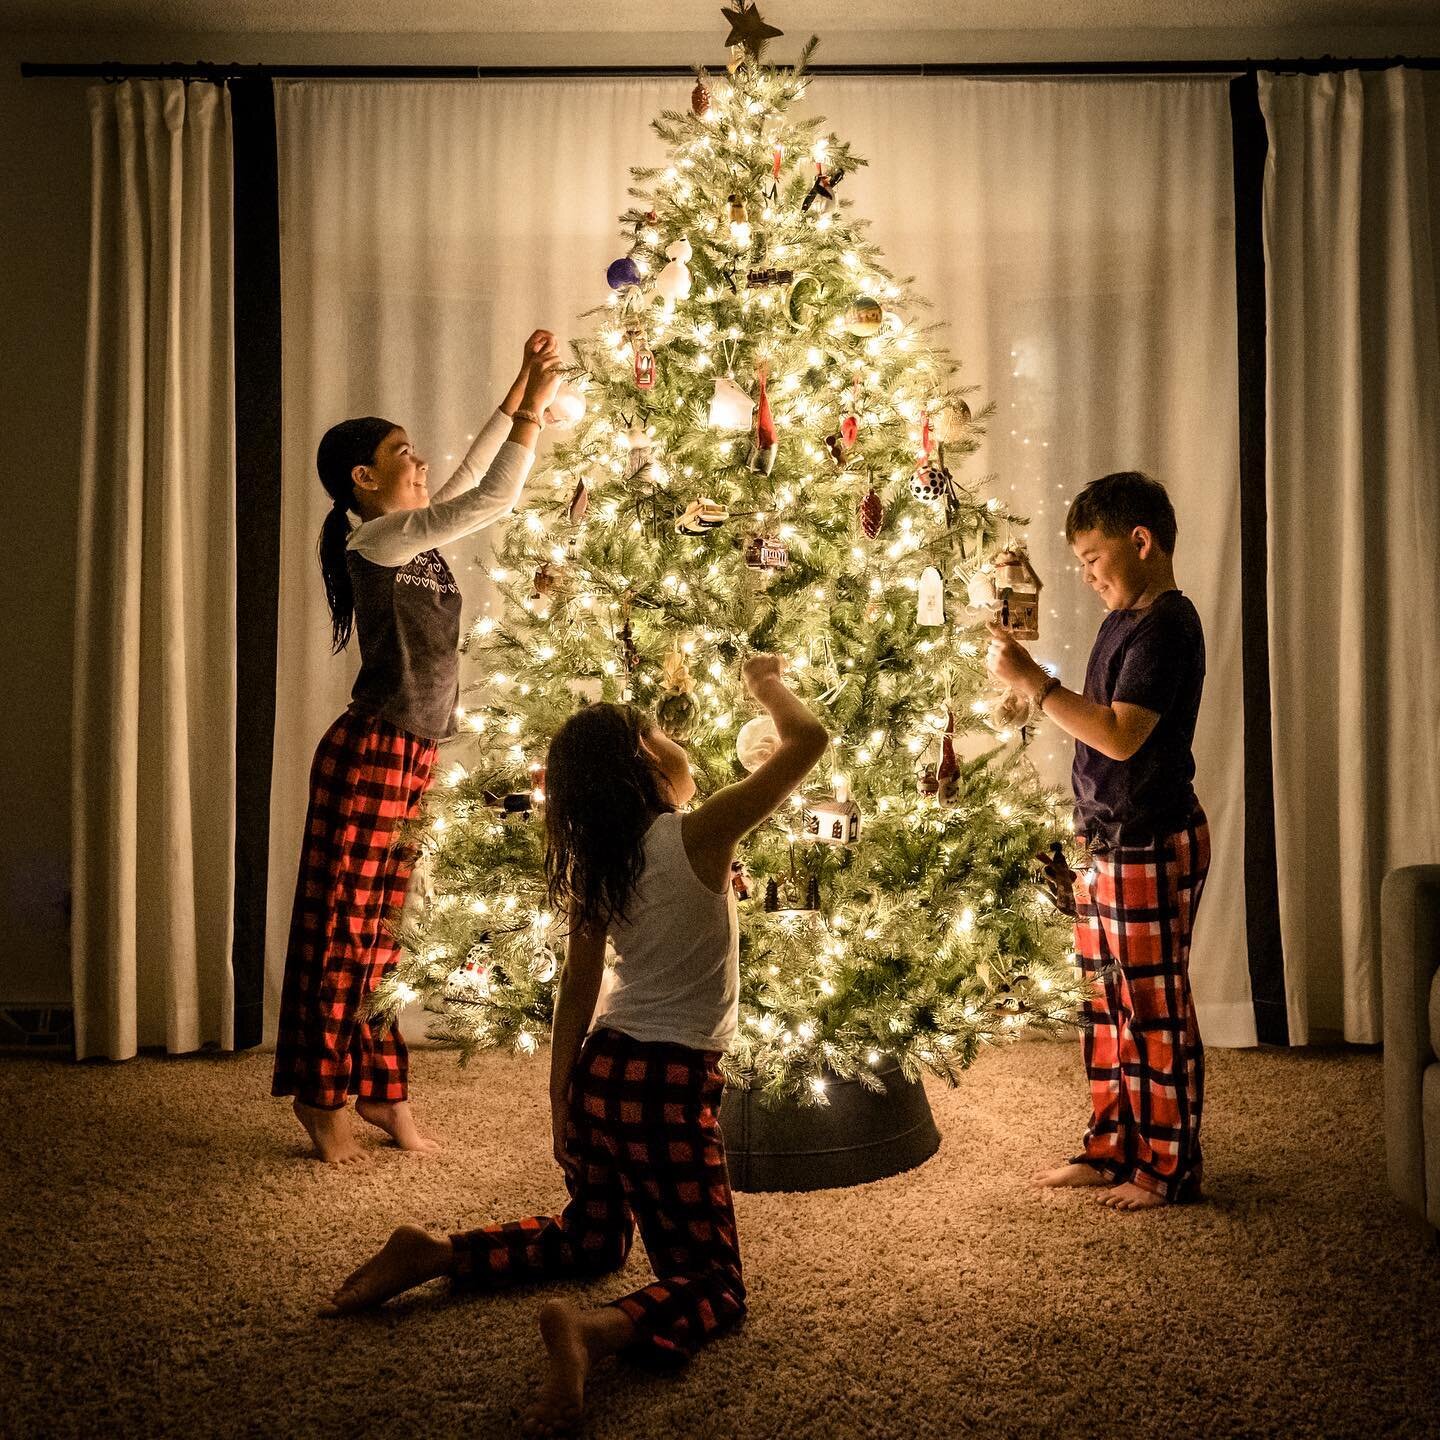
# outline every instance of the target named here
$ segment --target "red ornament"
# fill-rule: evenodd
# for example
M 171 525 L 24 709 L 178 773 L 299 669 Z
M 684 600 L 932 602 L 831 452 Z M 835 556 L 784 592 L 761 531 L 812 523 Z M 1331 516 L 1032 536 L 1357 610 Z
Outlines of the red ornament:
M 858 512 L 861 528 L 868 539 L 875 539 L 883 525 L 884 513 L 883 504 L 879 496 L 872 486 L 861 501 Z
M 634 368 L 636 388 L 641 389 L 653 388 L 655 381 L 655 362 L 653 352 L 641 341 L 635 351 Z
M 941 758 L 937 773 L 938 787 L 938 798 L 942 804 L 952 803 L 956 797 L 956 790 L 959 772 L 957 759 L 953 744 L 954 720 L 953 712 L 947 711 L 947 724 L 942 743 Z
M 842 419 L 839 433 L 843 444 L 848 449 L 854 446 L 858 437 L 858 418 L 852 414 L 848 414 Z

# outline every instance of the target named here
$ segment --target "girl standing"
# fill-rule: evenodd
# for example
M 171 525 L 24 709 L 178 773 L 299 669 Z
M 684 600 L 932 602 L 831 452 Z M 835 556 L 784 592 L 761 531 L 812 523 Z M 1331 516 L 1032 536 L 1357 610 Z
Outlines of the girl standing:
M 455 474 L 432 496 L 428 489 L 428 467 L 402 427 L 374 416 L 344 421 L 327 431 L 318 447 L 317 471 L 333 502 L 318 545 L 337 654 L 358 631 L 362 661 L 349 706 L 322 738 L 315 754 L 283 987 L 272 1095 L 294 1097 L 293 1107 L 321 1159 L 335 1164 L 357 1160 L 362 1153 L 345 1113 L 348 1095 L 357 1096 L 356 1112 L 410 1151 L 438 1148 L 418 1132 L 408 1106 L 407 1051 L 396 1025 L 381 1035 L 362 1016 L 362 1006 L 398 953 L 385 923 L 403 904 L 414 856 L 392 847 L 400 825 L 414 816 L 429 785 L 438 741 L 455 732 L 461 595 L 439 547 L 490 525 L 512 511 L 532 464 L 543 412 L 558 388 L 560 363 L 553 335 L 538 330 L 527 340 L 522 368 L 500 408 L 481 430 Z
M 561 1214 L 486 1227 L 442 1239 L 407 1225 L 338 1289 L 324 1314 L 351 1313 L 443 1274 L 473 1288 L 492 1289 L 525 1280 L 597 1275 L 623 1267 L 637 1222 L 656 1280 L 610 1305 L 588 1308 L 553 1299 L 541 1311 L 540 1328 L 547 1354 L 547 1378 L 524 1418 L 528 1434 L 567 1433 L 579 1424 L 589 1367 L 619 1350 L 659 1365 L 681 1365 L 704 1343 L 744 1317 L 745 1291 L 718 1111 L 723 1087 L 718 1063 L 734 1037 L 738 1016 L 738 935 L 731 865 L 739 840 L 789 798 L 826 749 L 826 730 L 784 684 L 780 658 L 762 655 L 745 662 L 744 683 L 775 722 L 780 744 L 766 763 L 689 814 L 678 813 L 696 791 L 685 750 L 632 707 L 598 703 L 578 711 L 556 732 L 546 761 L 547 870 L 551 901 L 570 918 L 570 940 L 554 1018 L 550 1091 L 554 1150 L 571 1199 Z M 616 953 L 611 982 L 600 1000 L 607 935 Z

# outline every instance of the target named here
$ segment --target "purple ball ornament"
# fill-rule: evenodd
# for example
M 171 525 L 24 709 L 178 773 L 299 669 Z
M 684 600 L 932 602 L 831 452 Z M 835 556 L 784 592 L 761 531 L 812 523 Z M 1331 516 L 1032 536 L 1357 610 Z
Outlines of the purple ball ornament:
M 641 275 L 635 261 L 630 256 L 624 256 L 612 262 L 608 267 L 606 273 L 607 282 L 611 289 L 618 291 L 633 286 L 638 286 L 641 281 Z

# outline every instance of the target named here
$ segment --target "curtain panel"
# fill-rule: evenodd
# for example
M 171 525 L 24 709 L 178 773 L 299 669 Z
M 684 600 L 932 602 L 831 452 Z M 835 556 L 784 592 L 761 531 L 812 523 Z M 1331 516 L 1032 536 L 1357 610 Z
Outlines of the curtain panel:
M 232 1043 L 234 998 L 230 967 L 233 890 L 235 576 L 229 108 L 225 91 L 210 85 L 147 81 L 91 88 L 92 223 L 77 568 L 73 767 L 73 975 L 77 1055 L 124 1059 L 146 1045 L 178 1052 Z

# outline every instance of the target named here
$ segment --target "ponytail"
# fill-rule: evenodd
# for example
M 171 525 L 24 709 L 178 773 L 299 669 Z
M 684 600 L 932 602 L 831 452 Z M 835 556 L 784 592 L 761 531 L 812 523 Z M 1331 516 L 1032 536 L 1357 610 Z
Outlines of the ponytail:
M 377 417 L 363 417 L 343 421 L 327 430 L 320 443 L 316 460 L 319 476 L 333 504 L 322 525 L 317 548 L 332 624 L 332 653 L 344 651 L 353 632 L 354 596 L 347 563 L 347 543 L 351 528 L 348 512 L 358 509 L 354 493 L 353 474 L 355 467 L 372 464 L 381 442 L 398 427 L 393 422 Z
M 353 629 L 354 597 L 347 561 L 347 542 L 351 527 L 346 508 L 337 503 L 327 515 L 321 529 L 318 544 L 318 556 L 332 622 L 332 653 L 341 653 L 348 644 Z

